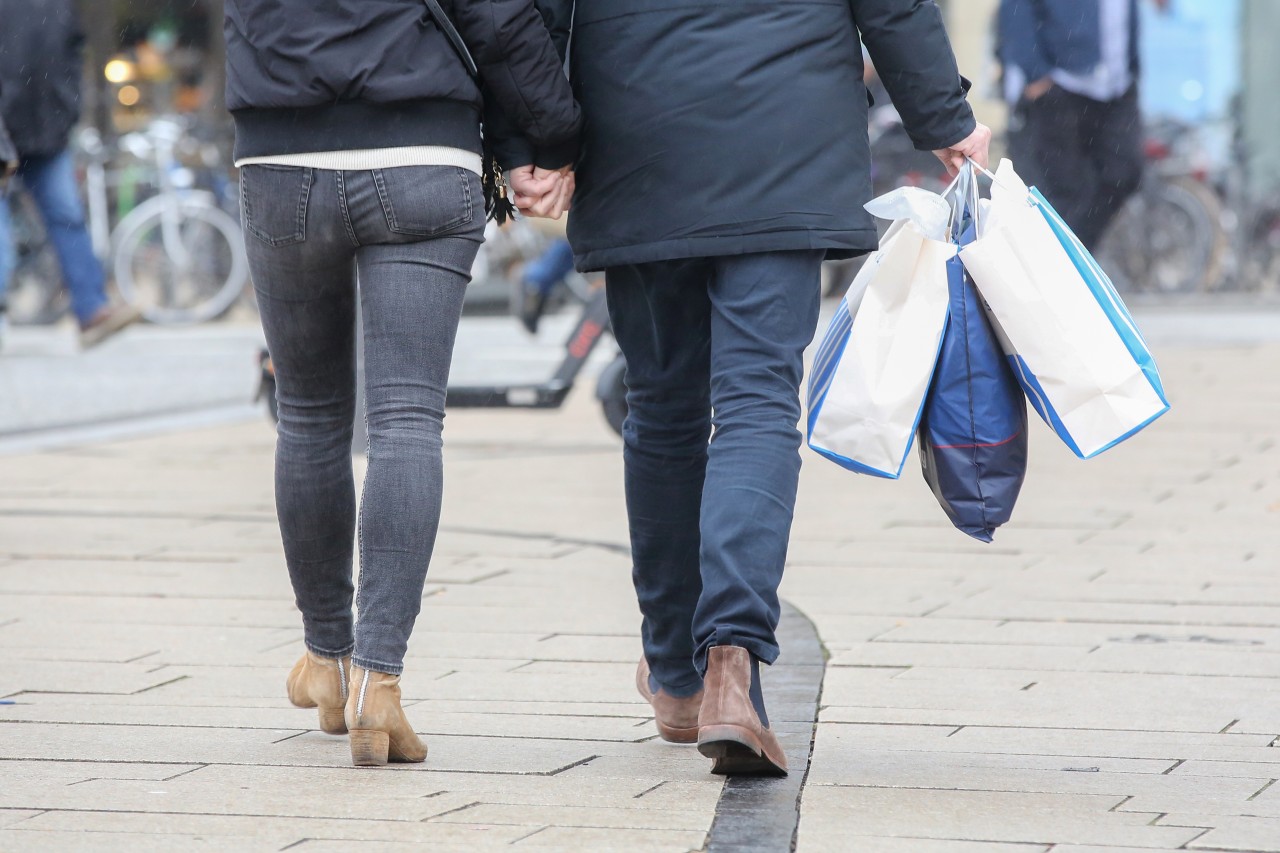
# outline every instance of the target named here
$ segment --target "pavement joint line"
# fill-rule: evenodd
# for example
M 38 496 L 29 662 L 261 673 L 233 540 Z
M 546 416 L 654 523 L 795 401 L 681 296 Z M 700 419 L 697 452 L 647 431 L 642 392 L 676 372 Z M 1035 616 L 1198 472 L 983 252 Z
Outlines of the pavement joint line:
M 447 810 L 437 814 L 422 818 L 420 822 L 426 823 L 448 815 L 456 814 L 476 807 L 482 805 L 482 801 L 474 801 L 464 805 Z
M 726 778 L 704 849 L 705 853 L 775 853 L 794 850 L 799 829 L 801 803 L 814 749 L 826 656 L 814 624 L 794 606 L 784 600 L 776 638 L 785 652 L 775 665 L 762 670 L 766 697 L 780 694 L 782 698 L 773 708 L 772 717 L 807 726 L 807 737 L 803 738 L 803 747 L 796 746 L 788 750 L 789 775 L 782 778 L 733 775 Z M 774 683 L 786 688 L 775 692 Z
M 540 833 L 546 830 L 549 827 L 541 826 L 535 829 L 531 832 L 518 838 L 512 840 L 509 844 L 513 845 L 519 843 Z
M 555 544 L 594 548 L 630 555 L 630 546 L 607 541 L 582 539 L 546 533 L 475 528 L 462 526 L 446 526 L 442 525 L 440 529 L 447 532 L 535 541 L 547 541 Z
M 243 423 L 263 417 L 258 405 L 225 400 L 204 406 L 149 413 L 140 417 L 127 417 L 86 425 L 69 424 L 0 434 L 0 456 L 76 449 L 83 446 L 140 438 L 181 431 Z

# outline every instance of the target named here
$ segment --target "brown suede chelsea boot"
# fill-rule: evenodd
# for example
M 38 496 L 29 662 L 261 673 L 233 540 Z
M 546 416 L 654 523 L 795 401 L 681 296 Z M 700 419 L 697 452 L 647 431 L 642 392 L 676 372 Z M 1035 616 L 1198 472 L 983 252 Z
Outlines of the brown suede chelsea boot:
M 698 722 L 704 691 L 700 690 L 694 695 L 687 697 L 673 697 L 660 687 L 656 694 L 649 688 L 650 669 L 646 659 L 642 657 L 637 668 L 636 685 L 639 692 L 652 707 L 660 736 L 668 742 L 686 744 L 695 743 L 698 739 Z
M 776 737 L 768 727 L 762 724 L 750 698 L 751 680 L 751 657 L 748 649 L 732 646 L 716 646 L 709 649 L 704 686 L 705 693 L 699 716 L 698 749 L 703 755 L 713 759 L 712 773 L 725 774 L 787 775 L 787 764 L 785 754 Z
M 347 681 L 350 665 L 350 657 L 338 659 L 322 657 L 308 650 L 290 672 L 286 681 L 287 695 L 292 704 L 301 708 L 318 708 L 319 726 L 322 732 L 336 735 L 347 734 L 347 728 L 344 717 L 348 686 Z
M 346 706 L 345 718 L 350 734 L 352 760 L 355 766 L 380 766 L 392 762 L 421 762 L 425 760 L 427 749 L 412 728 L 401 706 L 400 676 L 365 670 L 354 665 L 351 670 L 349 695 Z

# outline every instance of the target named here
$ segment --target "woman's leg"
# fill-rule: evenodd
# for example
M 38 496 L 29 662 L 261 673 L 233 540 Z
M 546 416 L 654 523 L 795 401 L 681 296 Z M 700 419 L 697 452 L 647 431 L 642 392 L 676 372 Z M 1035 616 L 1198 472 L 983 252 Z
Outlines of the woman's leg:
M 369 437 L 369 461 L 360 509 L 361 568 L 357 606 L 359 614 L 353 663 L 362 669 L 391 674 L 401 674 L 408 641 L 420 609 L 422 592 L 437 533 L 443 492 L 442 437 L 445 397 L 454 341 L 470 272 L 482 236 L 482 223 L 456 235 L 414 243 L 364 246 L 358 253 L 365 347 L 366 418 Z
M 334 184 L 336 173 L 309 169 L 250 166 L 242 171 L 247 247 L 263 325 L 276 374 L 279 409 L 275 479 L 277 512 L 290 576 L 303 621 L 307 648 L 326 658 L 341 658 L 353 647 L 352 570 L 355 517 L 355 498 L 350 448 L 355 410 L 354 321 L 355 295 L 354 243 L 345 230 Z

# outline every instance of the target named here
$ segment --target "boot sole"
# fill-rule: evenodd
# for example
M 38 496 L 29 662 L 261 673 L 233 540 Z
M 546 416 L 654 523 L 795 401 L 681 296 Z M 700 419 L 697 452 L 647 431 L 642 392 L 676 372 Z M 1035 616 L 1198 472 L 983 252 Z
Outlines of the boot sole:
M 698 737 L 698 749 L 701 754 L 713 760 L 711 772 L 718 775 L 750 775 L 787 776 L 787 768 L 769 757 L 759 739 L 748 729 L 731 724 L 701 727 Z
M 699 731 L 698 727 L 686 728 L 674 728 L 658 722 L 657 727 L 660 737 L 665 741 L 678 744 L 689 744 L 696 743 L 699 738 Z

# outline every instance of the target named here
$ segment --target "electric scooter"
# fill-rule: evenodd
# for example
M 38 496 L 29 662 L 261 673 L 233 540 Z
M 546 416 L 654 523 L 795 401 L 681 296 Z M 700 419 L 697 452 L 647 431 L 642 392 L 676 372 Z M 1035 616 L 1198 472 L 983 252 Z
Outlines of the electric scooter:
M 544 383 L 483 386 L 451 386 L 447 389 L 446 408 L 494 408 L 557 409 L 563 405 L 589 357 L 609 330 L 609 318 L 605 292 L 601 287 L 591 295 L 565 345 L 565 357 L 554 374 Z M 608 424 L 619 436 L 627 413 L 624 359 L 620 352 L 601 373 L 597 382 L 596 395 Z M 256 399 L 265 400 L 272 422 L 278 421 L 275 375 L 269 354 L 264 348 L 259 355 L 260 383 Z M 357 411 L 363 411 L 363 359 L 358 353 Z M 357 417 L 354 445 L 358 450 L 367 446 L 363 417 Z

